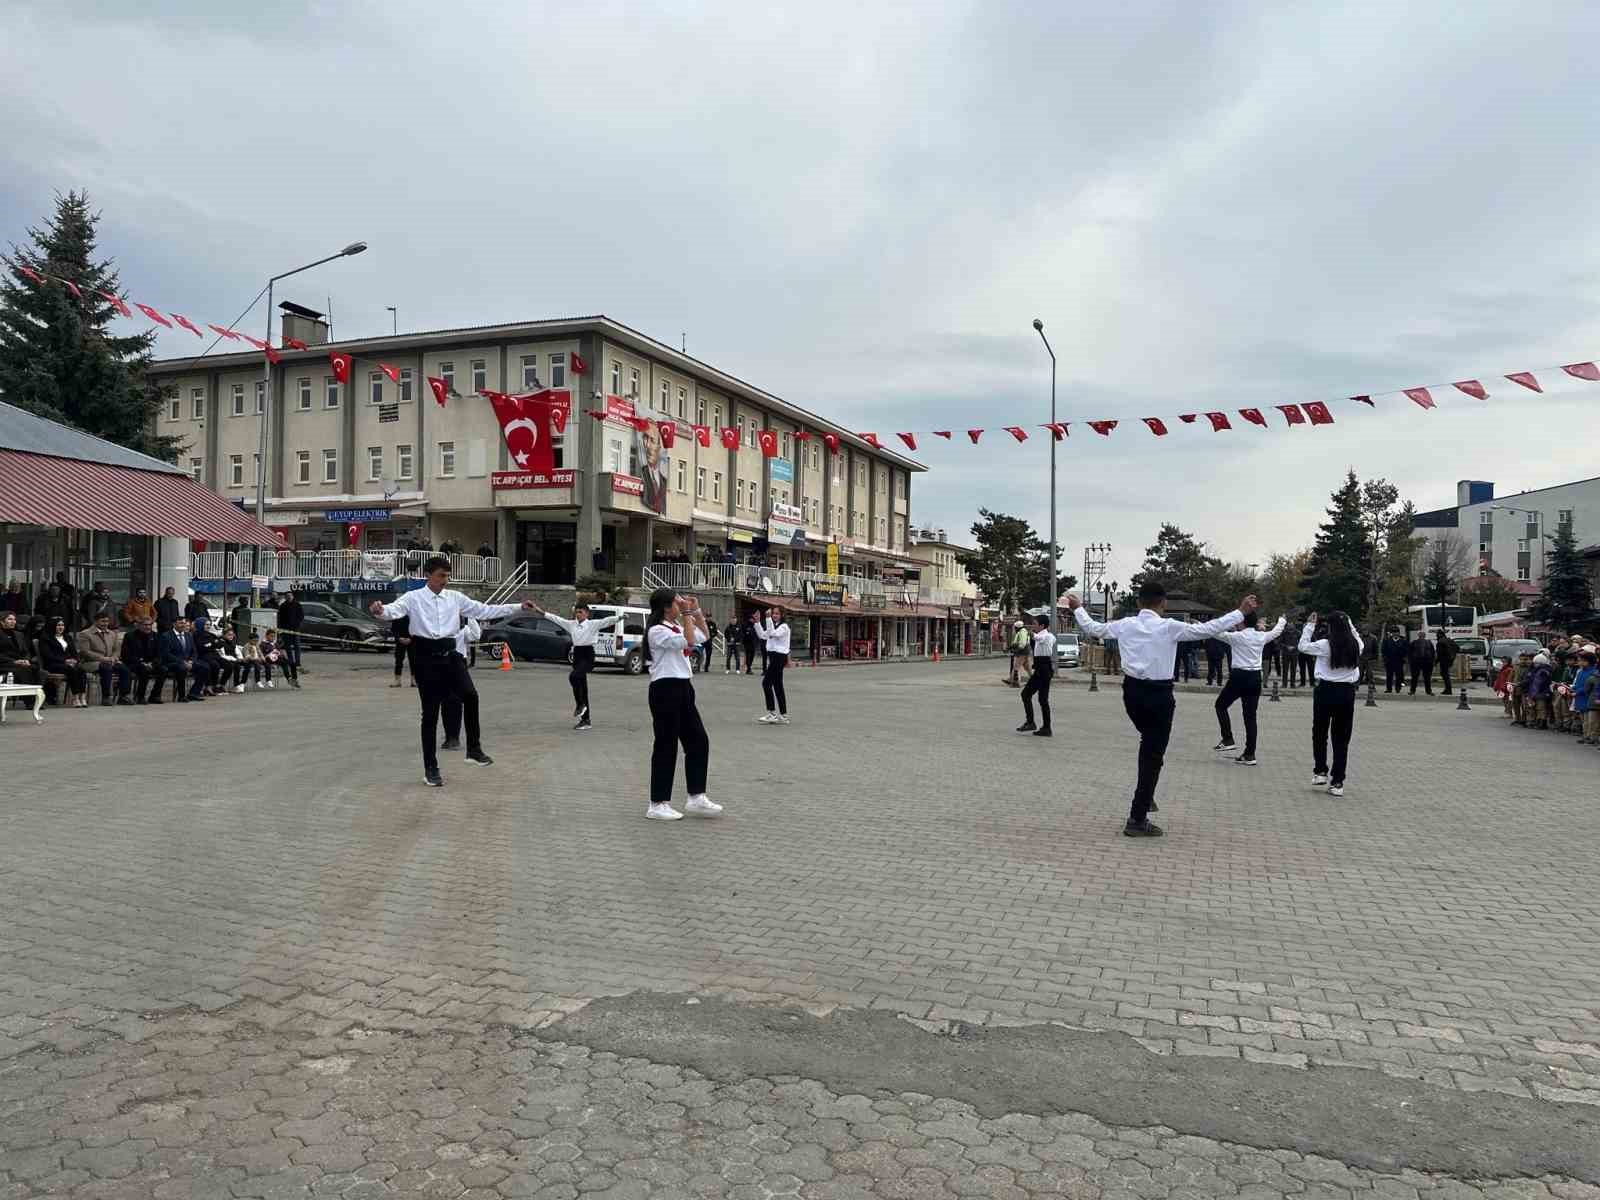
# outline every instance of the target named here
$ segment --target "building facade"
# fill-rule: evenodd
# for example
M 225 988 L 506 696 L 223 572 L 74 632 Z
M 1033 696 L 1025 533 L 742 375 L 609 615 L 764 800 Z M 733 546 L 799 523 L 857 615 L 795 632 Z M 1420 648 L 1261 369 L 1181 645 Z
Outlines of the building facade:
M 821 571 L 831 559 L 843 574 L 876 574 L 882 566 L 909 565 L 910 479 L 922 465 L 601 315 L 331 342 L 318 313 L 285 305 L 284 334 L 309 344 L 268 367 L 257 352 L 159 361 L 151 373 L 169 392 L 157 430 L 189 439 L 179 465 L 224 496 L 253 506 L 259 472 L 265 470 L 265 524 L 281 531 L 288 550 L 401 550 L 410 542 L 452 543 L 469 553 L 484 546 L 505 562 L 528 562 L 530 584 L 571 584 L 593 573 L 636 584 L 651 561 L 759 555 L 774 567 Z M 514 470 L 490 403 L 479 391 L 523 392 L 552 388 L 570 393 L 570 416 L 554 443 L 556 471 L 547 476 Z M 629 425 L 635 415 L 675 426 L 669 449 Z M 329 356 L 335 350 L 355 356 L 349 384 L 337 380 Z M 439 407 L 425 381 L 440 377 L 457 393 Z M 764 455 L 758 434 L 775 432 L 779 453 Z M 712 427 L 711 446 L 698 445 L 694 425 Z M 267 421 L 265 464 L 257 455 L 262 415 Z M 664 464 L 664 479 L 644 482 L 651 463 Z M 737 432 L 736 445 L 726 448 L 717 434 L 724 427 Z M 830 455 L 821 435 L 837 436 L 839 451 Z M 398 382 L 380 370 L 380 363 L 396 368 Z
M 1551 550 L 1550 540 L 1563 526 L 1571 529 L 1579 547 L 1600 542 L 1600 477 L 1497 497 L 1493 481 L 1459 481 L 1455 506 L 1415 514 L 1415 532 L 1432 540 L 1457 538 L 1469 548 L 1468 574 L 1482 575 L 1493 572 L 1510 581 L 1541 585 Z

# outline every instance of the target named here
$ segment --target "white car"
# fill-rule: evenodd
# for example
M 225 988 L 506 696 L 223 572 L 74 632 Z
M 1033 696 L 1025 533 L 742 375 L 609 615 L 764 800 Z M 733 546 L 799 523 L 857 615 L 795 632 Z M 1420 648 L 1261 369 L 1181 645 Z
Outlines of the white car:
M 636 675 L 644 671 L 643 652 L 643 635 L 649 615 L 649 609 L 606 604 L 597 604 L 590 607 L 589 614 L 592 619 L 604 619 L 620 613 L 624 620 L 598 633 L 595 649 L 596 665 L 609 665 L 622 668 L 626 673 Z
M 1080 647 L 1078 634 L 1070 633 L 1057 634 L 1056 641 L 1056 664 L 1057 668 L 1078 667 L 1080 662 Z

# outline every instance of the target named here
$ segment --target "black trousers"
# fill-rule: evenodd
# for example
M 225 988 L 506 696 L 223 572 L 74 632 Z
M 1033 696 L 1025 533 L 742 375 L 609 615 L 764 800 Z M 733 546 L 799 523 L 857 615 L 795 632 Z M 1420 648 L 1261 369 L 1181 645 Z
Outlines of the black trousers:
M 1175 695 L 1172 681 L 1148 681 L 1124 676 L 1123 693 L 1125 711 L 1140 735 L 1137 782 L 1130 810 L 1130 822 L 1141 823 L 1147 818 L 1164 762 L 1164 754 L 1169 742 L 1175 708 Z
M 446 742 L 459 740 L 462 722 L 462 704 L 459 698 L 453 694 L 449 694 L 445 698 L 441 707 L 444 734 Z
M 1414 664 L 1411 669 L 1410 688 L 1410 694 L 1415 694 L 1419 680 L 1424 683 L 1426 694 L 1433 695 L 1432 682 L 1433 664 L 1429 662 L 1426 666 L 1420 667 Z
M 99 675 L 102 703 L 110 703 L 115 698 L 124 697 L 128 694 L 131 676 L 129 669 L 122 663 L 103 660 L 96 664 L 96 669 Z M 116 680 L 114 693 L 112 679 L 114 674 Z
M 438 765 L 436 744 L 440 711 L 448 697 L 460 704 L 465 727 L 468 752 L 481 750 L 478 695 L 468 673 L 466 663 L 451 647 L 440 653 L 424 648 L 418 648 L 412 665 L 421 701 L 421 740 L 425 770 L 436 770 Z
M 1454 662 L 1448 663 L 1439 659 L 1436 663 L 1441 682 L 1443 694 L 1448 695 L 1452 694 L 1451 681 L 1451 668 Z
M 594 646 L 583 646 L 573 648 L 573 662 L 569 677 L 569 683 L 573 693 L 576 713 L 586 713 L 590 703 L 587 681 L 587 675 L 594 668 L 595 656 Z
M 1175 681 L 1181 675 L 1184 681 L 1192 681 L 1193 673 L 1193 662 L 1190 651 L 1180 646 L 1176 654 L 1173 673 Z
M 745 673 L 751 673 L 756 655 L 756 643 L 753 638 L 742 643 L 744 652 L 745 669 Z
M 1207 685 L 1219 684 L 1223 682 L 1224 671 L 1223 666 L 1223 659 L 1220 655 L 1215 657 L 1207 654 Z
M 731 640 L 726 643 L 725 662 L 725 670 L 731 670 L 736 671 L 740 669 L 740 644 Z
M 788 655 L 774 652 L 766 651 L 762 679 L 763 692 L 768 711 L 786 715 L 786 697 L 783 676 L 788 660 Z
M 123 663 L 122 668 L 129 675 L 131 682 L 131 690 L 137 703 L 145 703 L 153 680 L 157 696 L 162 685 L 163 679 L 160 669 L 152 663 L 143 663 L 133 666 Z
M 1405 663 L 1403 659 L 1387 659 L 1385 663 L 1385 693 L 1397 693 L 1401 691 L 1404 685 L 1405 677 Z
M 402 644 L 397 641 L 394 647 L 394 658 L 393 673 L 396 680 L 400 679 L 402 675 L 402 668 L 408 659 L 411 648 L 409 644 Z M 413 680 L 416 674 L 415 663 L 412 667 Z
M 1314 774 L 1328 774 L 1329 767 L 1327 751 L 1328 741 L 1331 732 L 1333 747 L 1330 783 L 1338 787 L 1345 782 L 1349 743 L 1352 731 L 1357 684 L 1339 683 L 1323 680 L 1316 683 L 1313 699 L 1313 734 Z
M 683 747 L 687 790 L 691 796 L 705 793 L 709 759 L 709 740 L 696 706 L 693 685 L 688 679 L 657 679 L 649 685 L 648 699 L 654 733 L 651 761 L 650 804 L 667 804 L 671 801 L 679 744 Z
M 1022 691 L 1021 696 L 1027 724 L 1034 724 L 1033 697 L 1038 697 L 1042 721 L 1041 728 L 1048 730 L 1051 726 L 1051 712 L 1049 698 L 1050 685 L 1053 675 L 1053 665 L 1049 659 L 1044 657 L 1034 657 L 1033 662 L 1033 669 L 1028 682 Z
M 280 641 L 289 659 L 298 671 L 300 667 L 302 648 L 300 634 L 296 631 L 280 631 Z
M 1254 757 L 1257 743 L 1257 711 L 1262 688 L 1262 673 L 1258 670 L 1235 669 L 1229 675 L 1225 686 L 1215 703 L 1221 740 L 1230 744 L 1233 740 L 1229 709 L 1235 700 L 1241 701 L 1241 709 L 1246 735 L 1245 757 Z

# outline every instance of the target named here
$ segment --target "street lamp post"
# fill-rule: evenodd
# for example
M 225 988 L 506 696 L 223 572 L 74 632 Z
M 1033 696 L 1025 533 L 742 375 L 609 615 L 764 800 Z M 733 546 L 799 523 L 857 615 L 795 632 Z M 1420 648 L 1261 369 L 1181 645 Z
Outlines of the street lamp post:
M 255 517 L 258 524 L 264 524 L 265 479 L 268 467 L 267 454 L 267 432 L 269 416 L 272 406 L 272 362 L 264 353 L 263 358 L 264 371 L 263 402 L 259 417 Z M 367 243 L 358 241 L 348 245 L 338 252 L 289 271 L 270 277 L 267 292 L 266 341 L 269 347 L 272 339 L 273 295 L 275 282 L 342 257 L 357 255 L 367 250 Z M 260 601 L 259 589 L 252 588 L 252 605 L 259 606 Z
M 1056 505 L 1056 444 L 1055 429 L 1051 428 L 1050 444 L 1050 524 L 1048 618 L 1050 632 L 1055 633 L 1057 616 L 1057 548 Z M 1035 318 L 1032 325 L 1043 341 L 1051 360 L 1051 426 L 1056 424 L 1056 357 L 1045 334 L 1042 320 Z

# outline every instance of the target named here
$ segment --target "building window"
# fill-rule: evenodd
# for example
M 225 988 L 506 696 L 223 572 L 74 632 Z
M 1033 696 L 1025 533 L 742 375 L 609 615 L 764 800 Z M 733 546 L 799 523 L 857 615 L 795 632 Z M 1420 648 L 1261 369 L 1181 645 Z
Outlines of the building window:
M 810 463 L 812 470 L 820 469 L 820 449 L 814 442 L 810 447 Z
M 173 396 L 169 402 L 169 420 L 176 421 L 181 418 L 181 400 Z
M 756 419 L 753 415 L 746 431 L 748 437 L 747 446 L 754 449 L 758 443 L 758 431 Z
M 231 414 L 236 417 L 245 415 L 245 389 L 243 383 L 236 383 L 231 386 Z
M 677 388 L 677 415 L 679 419 L 687 420 L 687 390 L 684 386 Z
M 521 356 L 522 376 L 522 385 L 524 389 L 536 389 L 540 387 L 537 374 L 538 360 L 538 354 L 531 354 Z
M 696 497 L 699 499 L 704 499 L 706 494 L 706 483 L 707 469 L 704 467 L 697 467 L 696 472 Z
M 323 479 L 325 483 L 334 483 L 338 481 L 338 451 L 334 449 L 324 449 L 322 453 L 323 467 Z
M 565 386 L 565 376 L 567 365 L 567 357 L 563 354 L 551 354 L 548 359 L 549 383 L 550 388 L 561 388 Z
M 296 451 L 296 464 L 297 470 L 296 481 L 300 484 L 309 484 L 311 480 L 311 453 L 307 450 Z
M 243 456 L 239 454 L 229 456 L 229 487 L 243 487 Z
M 721 497 L 722 472 L 714 472 L 712 482 L 713 486 L 712 497 L 713 501 L 720 501 Z
M 722 415 L 722 408 L 720 404 L 713 404 L 713 425 L 719 427 L 722 425 L 723 416 Z
M 1570 529 L 1573 523 L 1573 509 L 1560 509 L 1558 512 L 1558 527 Z
M 383 452 L 381 447 L 368 447 L 369 470 L 368 481 L 381 481 L 383 474 Z
M 887 535 L 887 522 L 885 518 L 879 516 L 878 521 L 878 544 L 882 545 L 886 543 Z
M 412 368 L 403 368 L 399 370 L 400 380 L 398 386 L 400 403 L 410 403 L 413 398 L 413 390 L 414 374 Z
M 736 418 L 737 443 L 743 445 L 745 438 L 745 418 L 741 415 Z
M 781 442 L 782 456 L 786 459 L 791 458 L 791 442 L 790 433 L 786 431 L 781 434 Z
M 312 407 L 312 386 L 310 378 L 300 378 L 298 382 L 297 390 L 298 394 L 298 407 L 300 411 L 310 411 Z
M 775 506 L 778 502 L 778 493 L 777 488 L 773 487 L 769 489 L 769 506 Z
M 325 393 L 324 404 L 325 410 L 333 410 L 338 409 L 340 402 L 340 385 L 336 377 L 328 376 L 325 380 Z
M 191 420 L 203 420 L 204 416 L 205 392 L 203 388 L 192 388 L 191 393 Z
M 660 382 L 658 409 L 664 415 L 669 414 L 671 410 L 669 406 L 670 394 L 670 385 L 668 380 L 664 379 Z
M 687 490 L 687 463 L 685 459 L 676 459 L 676 490 L 680 493 L 685 493 Z
M 384 390 L 383 383 L 384 377 L 381 372 L 371 372 L 369 375 L 370 403 L 374 405 L 381 405 L 383 401 Z
M 439 377 L 445 385 L 447 394 L 455 392 L 455 370 L 453 361 L 439 363 Z
M 619 361 L 613 360 L 610 366 L 610 393 L 614 395 L 621 395 L 621 365 Z
M 439 442 L 439 478 L 451 478 L 455 477 L 456 457 L 454 441 Z
M 640 372 L 638 368 L 630 368 L 629 376 L 630 382 L 630 389 L 628 395 L 633 399 L 637 400 L 641 398 L 640 385 Z
M 1535 541 L 1539 539 L 1540 535 L 1539 521 L 1531 516 L 1527 522 L 1525 536 L 1530 541 Z
M 397 448 L 397 463 L 396 478 L 403 480 L 410 480 L 413 475 L 413 450 L 410 444 L 399 444 Z
M 257 381 L 255 385 L 255 415 L 260 415 L 264 413 L 266 404 L 266 381 Z
M 190 458 L 190 472 L 193 479 L 198 482 L 202 480 L 203 470 L 203 459 L 199 458 Z
M 473 390 L 475 394 L 483 392 L 487 387 L 487 381 L 486 360 L 471 360 L 470 366 Z
M 258 451 L 252 454 L 252 477 L 251 482 L 253 486 L 261 484 L 261 457 Z
M 695 411 L 696 415 L 694 423 L 704 426 L 706 422 L 707 408 L 705 399 L 702 397 L 697 397 Z

